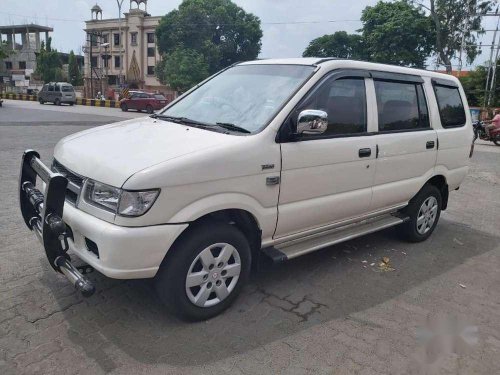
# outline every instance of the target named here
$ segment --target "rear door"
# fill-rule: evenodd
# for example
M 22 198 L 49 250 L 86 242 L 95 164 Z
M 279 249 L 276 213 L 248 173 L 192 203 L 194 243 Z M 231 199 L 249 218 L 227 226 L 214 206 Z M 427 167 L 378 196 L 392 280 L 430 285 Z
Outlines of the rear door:
M 376 170 L 371 207 L 371 211 L 393 208 L 406 204 L 420 189 L 433 174 L 436 161 L 438 144 L 436 131 L 430 127 L 429 112 L 427 102 L 428 93 L 423 79 L 419 76 L 372 72 L 373 86 L 377 106 L 378 132 L 374 137 L 377 147 Z
M 282 168 L 279 201 L 279 215 L 275 237 L 280 238 L 308 230 L 317 231 L 344 220 L 361 216 L 369 210 L 372 192 L 371 192 L 375 169 L 375 145 L 374 138 L 368 131 L 372 119 L 367 108 L 365 78 L 368 73 L 361 71 L 336 72 L 323 80 L 316 87 L 292 113 L 287 121 L 296 122 L 299 112 L 308 109 L 318 109 L 327 112 L 329 124 L 325 133 L 318 135 L 303 135 L 281 142 L 282 160 Z

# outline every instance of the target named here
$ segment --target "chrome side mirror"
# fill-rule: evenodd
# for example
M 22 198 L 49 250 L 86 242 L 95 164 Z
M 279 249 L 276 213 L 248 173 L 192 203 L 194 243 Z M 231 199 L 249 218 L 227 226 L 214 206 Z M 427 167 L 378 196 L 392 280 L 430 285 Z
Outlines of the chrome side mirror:
M 327 129 L 328 125 L 328 115 L 325 111 L 319 110 L 312 110 L 304 110 L 300 112 L 298 117 L 297 124 L 297 134 L 305 134 L 309 135 L 320 134 L 324 133 Z

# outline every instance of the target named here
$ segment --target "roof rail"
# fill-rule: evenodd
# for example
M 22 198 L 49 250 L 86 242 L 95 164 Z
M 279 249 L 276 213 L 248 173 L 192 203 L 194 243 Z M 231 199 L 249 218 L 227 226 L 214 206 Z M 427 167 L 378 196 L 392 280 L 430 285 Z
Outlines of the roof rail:
M 324 58 L 317 61 L 316 61 L 314 65 L 316 65 L 329 61 L 335 60 L 339 60 L 339 58 L 333 57 L 327 57 L 329 58 Z

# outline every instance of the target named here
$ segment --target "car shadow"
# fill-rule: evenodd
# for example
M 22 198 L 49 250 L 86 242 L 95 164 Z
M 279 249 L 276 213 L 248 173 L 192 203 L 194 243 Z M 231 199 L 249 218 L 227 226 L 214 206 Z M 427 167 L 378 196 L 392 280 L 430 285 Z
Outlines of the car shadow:
M 71 290 L 71 286 L 61 288 L 62 280 L 54 281 L 54 276 L 47 271 L 42 280 L 52 291 L 64 312 L 70 341 L 79 347 L 106 372 L 120 366 L 113 361 L 112 351 L 118 349 L 143 364 L 167 364 L 175 366 L 190 366 L 203 365 L 252 350 L 274 341 L 282 339 L 315 325 L 340 318 L 347 318 L 350 314 L 368 309 L 400 295 L 464 263 L 470 258 L 487 252 L 498 246 L 499 238 L 464 225 L 443 218 L 432 236 L 424 243 L 410 244 L 397 239 L 395 228 L 363 237 L 301 257 L 280 265 L 275 265 L 265 260 L 260 261 L 258 271 L 235 304 L 223 314 L 206 322 L 185 323 L 170 316 L 155 296 L 150 280 L 123 281 L 109 279 L 97 273 L 89 275 L 99 289 L 93 297 L 84 299 Z M 384 273 L 379 266 L 382 257 L 387 257 L 394 271 Z M 68 309 L 68 297 L 73 302 Z

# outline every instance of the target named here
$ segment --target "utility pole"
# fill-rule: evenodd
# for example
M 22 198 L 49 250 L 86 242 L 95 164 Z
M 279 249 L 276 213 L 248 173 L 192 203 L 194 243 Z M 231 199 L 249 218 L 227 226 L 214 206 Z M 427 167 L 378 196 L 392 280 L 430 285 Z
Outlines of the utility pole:
M 494 80 L 496 73 L 496 68 L 498 56 L 498 49 L 500 46 L 500 40 L 497 46 L 497 50 L 495 60 L 493 60 L 494 56 L 496 38 L 499 30 L 500 22 L 499 7 L 498 5 L 495 14 L 498 18 L 496 28 L 494 32 L 493 38 L 490 51 L 489 65 L 488 66 L 486 83 L 484 96 L 483 107 L 489 107 L 490 103 L 491 103 L 492 89 L 494 90 Z
M 118 84 L 121 91 L 122 79 L 122 68 L 124 61 L 123 63 L 122 52 L 122 41 L 121 20 L 121 11 L 122 5 L 124 0 L 116 0 L 117 2 L 119 13 L 119 48 L 120 64 L 119 71 Z

